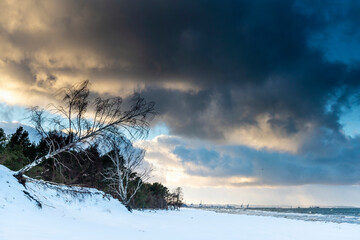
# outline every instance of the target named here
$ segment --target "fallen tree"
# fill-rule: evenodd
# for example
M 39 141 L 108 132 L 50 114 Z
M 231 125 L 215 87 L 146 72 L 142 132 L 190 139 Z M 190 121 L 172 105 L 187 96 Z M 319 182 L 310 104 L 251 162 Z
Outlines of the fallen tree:
M 135 94 L 128 103 L 125 103 L 121 97 L 107 98 L 106 99 L 98 97 L 90 100 L 89 81 L 85 81 L 68 88 L 63 88 L 58 94 L 61 98 L 60 105 L 50 104 L 47 108 L 33 107 L 30 110 L 30 119 L 41 138 L 45 140 L 48 147 L 48 151 L 46 155 L 38 157 L 37 159 L 20 169 L 15 175 L 20 179 L 24 173 L 39 165 L 48 159 L 53 159 L 56 163 L 61 164 L 57 160 L 58 156 L 62 153 L 84 152 L 86 157 L 86 149 L 91 145 L 97 142 L 103 142 L 113 138 L 122 139 L 126 135 L 129 139 L 141 138 L 147 135 L 149 128 L 149 123 L 155 115 L 154 102 L 146 102 L 145 99 Z M 55 140 L 49 135 L 51 132 L 55 132 L 66 137 Z

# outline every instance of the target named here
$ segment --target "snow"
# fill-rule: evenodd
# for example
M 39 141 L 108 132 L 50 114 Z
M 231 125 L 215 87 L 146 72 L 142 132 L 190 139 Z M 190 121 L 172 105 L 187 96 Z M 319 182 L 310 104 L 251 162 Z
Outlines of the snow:
M 204 239 L 209 240 L 213 239 L 282 240 L 314 239 L 319 240 L 345 239 L 350 240 L 360 240 L 360 225 L 343 223 L 342 224 L 293 220 L 266 216 L 254 216 L 220 213 L 191 209 L 183 209 L 179 211 L 140 211 L 128 212 L 125 207 L 116 200 L 95 189 L 83 188 L 72 188 L 35 181 L 26 184 L 26 188 L 22 185 L 12 176 L 12 172 L 0 164 L 0 240 L 20 239 L 33 240 L 49 240 L 112 239 L 145 239 L 149 240 L 158 239 Z M 42 204 L 42 208 L 39 208 L 35 200 L 30 200 L 23 191 L 27 191 L 31 196 Z

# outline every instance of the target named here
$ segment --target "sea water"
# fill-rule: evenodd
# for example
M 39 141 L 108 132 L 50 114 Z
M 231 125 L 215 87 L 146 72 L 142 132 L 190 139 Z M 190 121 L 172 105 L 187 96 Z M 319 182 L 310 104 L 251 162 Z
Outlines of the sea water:
M 234 214 L 241 214 L 263 216 L 269 216 L 300 220 L 311 221 L 318 221 L 340 223 L 345 223 L 360 224 L 360 208 L 300 208 L 285 208 L 255 207 L 246 208 L 230 207 L 207 207 L 203 209 L 219 212 Z

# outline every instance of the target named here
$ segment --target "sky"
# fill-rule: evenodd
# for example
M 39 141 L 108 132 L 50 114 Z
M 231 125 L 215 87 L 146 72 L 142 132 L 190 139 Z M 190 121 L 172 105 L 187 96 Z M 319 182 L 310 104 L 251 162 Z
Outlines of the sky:
M 137 141 L 136 145 L 147 150 L 145 160 L 154 166 L 152 181 L 160 181 L 170 188 L 182 186 L 187 203 L 220 203 L 272 205 L 333 205 L 360 206 L 360 43 L 360 2 L 353 0 L 297 0 L 243 0 L 239 1 L 185 0 L 181 1 L 149 0 L 132 1 L 126 0 L 59 0 L 41 1 L 31 0 L 23 2 L 9 0 L 0 2 L 0 121 L 14 121 L 25 122 L 25 108 L 31 106 L 44 106 L 54 101 L 55 90 L 85 80 L 90 80 L 93 95 L 107 97 L 120 96 L 126 99 L 137 93 L 156 103 L 157 117 L 152 123 L 152 129 L 147 139 Z

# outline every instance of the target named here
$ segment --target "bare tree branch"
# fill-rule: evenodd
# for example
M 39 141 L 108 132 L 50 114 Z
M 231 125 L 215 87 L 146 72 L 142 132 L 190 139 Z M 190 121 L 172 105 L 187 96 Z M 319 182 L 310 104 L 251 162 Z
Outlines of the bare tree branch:
M 136 94 L 132 99 L 130 106 L 125 109 L 122 97 L 117 97 L 104 99 L 99 97 L 94 100 L 90 100 L 89 81 L 85 81 L 68 88 L 61 89 L 58 95 L 62 97 L 62 105 L 50 104 L 45 110 L 38 107 L 30 108 L 30 120 L 41 137 L 45 140 L 49 150 L 48 154 L 37 159 L 19 170 L 16 175 L 21 176 L 34 167 L 51 158 L 56 160 L 58 155 L 65 152 L 77 152 L 84 151 L 89 145 L 93 144 L 97 141 L 106 141 L 110 136 L 114 136 L 120 139 L 126 134 L 132 139 L 145 137 L 148 133 L 151 121 L 156 113 L 154 109 L 154 102 L 146 102 L 145 99 Z M 54 132 L 63 137 L 60 142 L 55 140 L 50 136 L 49 132 Z

